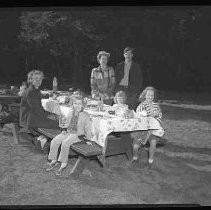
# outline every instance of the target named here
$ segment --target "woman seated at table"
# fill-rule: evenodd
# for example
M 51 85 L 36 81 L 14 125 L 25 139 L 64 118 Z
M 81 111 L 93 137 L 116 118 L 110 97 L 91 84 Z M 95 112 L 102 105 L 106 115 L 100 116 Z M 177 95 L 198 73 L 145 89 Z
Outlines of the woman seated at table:
M 55 115 L 48 112 L 44 110 L 41 104 L 41 93 L 40 89 L 39 89 L 42 83 L 44 76 L 43 72 L 38 70 L 32 70 L 32 71 L 28 73 L 27 84 L 28 82 L 28 87 L 23 93 L 20 105 L 20 111 L 19 122 L 20 126 L 26 129 L 27 130 L 40 128 L 44 128 L 59 129 L 58 122 L 54 119 Z M 46 142 L 47 140 L 42 136 L 41 136 L 37 139 L 41 141 L 41 145 L 43 145 L 42 142 Z
M 69 151 L 71 144 L 78 142 L 85 139 L 91 139 L 91 134 L 90 123 L 89 115 L 84 112 L 83 111 L 85 105 L 82 97 L 72 97 L 73 108 L 72 112 L 70 112 L 68 118 L 67 116 L 67 120 L 66 125 L 68 125 L 66 130 L 64 130 L 51 141 L 50 150 L 48 157 L 50 161 L 46 170 L 46 171 L 50 171 L 51 170 L 57 165 L 58 165 L 58 161 L 61 162 L 61 166 L 60 167 L 56 173 L 56 175 L 60 176 L 64 168 L 66 168 L 68 161 Z M 61 144 L 61 148 L 60 152 L 59 157 L 58 156 L 58 151 Z
M 136 115 L 143 116 L 153 117 L 158 121 L 160 125 L 159 129 L 145 132 L 143 131 L 137 131 L 131 132 L 131 137 L 133 140 L 133 161 L 136 161 L 138 158 L 138 151 L 140 144 L 145 145 L 148 140 L 150 144 L 149 153 L 149 158 L 148 160 L 149 164 L 152 164 L 154 159 L 154 152 L 155 154 L 157 140 L 164 135 L 164 130 L 161 125 L 162 113 L 161 109 L 157 101 L 157 97 L 155 88 L 151 87 L 146 87 L 142 93 L 140 95 L 139 99 L 141 103 L 138 106 L 136 110 Z M 143 138 L 142 134 L 146 134 L 147 135 Z

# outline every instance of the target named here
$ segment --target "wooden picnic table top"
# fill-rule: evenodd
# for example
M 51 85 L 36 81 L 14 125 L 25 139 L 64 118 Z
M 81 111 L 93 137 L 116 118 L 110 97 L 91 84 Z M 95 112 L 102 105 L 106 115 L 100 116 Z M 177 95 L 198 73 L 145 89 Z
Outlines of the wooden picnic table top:
M 17 95 L 7 94 L 0 94 L 0 103 L 7 104 L 13 102 L 20 102 L 21 96 Z
M 18 99 L 21 97 L 19 95 L 15 95 L 5 94 L 0 94 L 0 99 Z

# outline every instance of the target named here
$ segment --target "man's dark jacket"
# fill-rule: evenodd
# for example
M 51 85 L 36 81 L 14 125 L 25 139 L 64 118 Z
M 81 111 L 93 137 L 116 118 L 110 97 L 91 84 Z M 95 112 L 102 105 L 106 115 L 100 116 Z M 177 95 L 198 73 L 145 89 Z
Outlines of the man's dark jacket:
M 41 94 L 39 89 L 35 89 L 34 86 L 30 85 L 26 90 L 22 97 L 20 107 L 19 123 L 21 127 L 27 128 L 50 128 L 54 129 L 55 128 L 59 128 L 57 122 L 48 118 L 47 117 L 49 114 L 49 112 L 45 111 L 42 106 L 41 103 Z
M 143 76 L 142 71 L 139 64 L 132 61 L 129 73 L 128 87 L 129 91 L 139 93 L 142 91 L 143 80 Z M 116 84 L 117 89 L 119 84 L 120 83 L 124 76 L 124 65 L 125 65 L 124 61 L 120 63 L 118 63 L 116 68 L 115 70 Z

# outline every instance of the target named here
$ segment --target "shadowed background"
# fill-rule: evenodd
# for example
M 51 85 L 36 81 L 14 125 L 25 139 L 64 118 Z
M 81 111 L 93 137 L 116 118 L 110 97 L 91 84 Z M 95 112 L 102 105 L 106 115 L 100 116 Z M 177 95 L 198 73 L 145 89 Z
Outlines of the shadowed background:
M 0 84 L 18 85 L 24 80 L 26 80 L 26 73 L 33 69 L 39 69 L 45 72 L 46 79 L 43 83 L 43 88 L 52 88 L 52 77 L 57 75 L 59 82 L 59 89 L 66 89 L 72 86 L 78 87 L 87 92 L 90 92 L 90 77 L 91 69 L 97 66 L 96 54 L 101 50 L 105 50 L 111 53 L 109 64 L 115 68 L 116 64 L 123 60 L 123 49 L 127 46 L 131 46 L 135 48 L 134 59 L 141 65 L 144 76 L 144 86 L 148 85 L 152 85 L 160 90 L 164 90 L 199 92 L 208 92 L 211 88 L 211 61 L 210 57 L 211 53 L 210 43 L 211 31 L 211 6 L 165 6 L 107 7 L 71 7 L 43 9 L 41 8 L 24 8 L 18 7 L 4 8 L 0 8 L 0 26 L 1 30 L 0 39 L 0 69 L 1 75 Z

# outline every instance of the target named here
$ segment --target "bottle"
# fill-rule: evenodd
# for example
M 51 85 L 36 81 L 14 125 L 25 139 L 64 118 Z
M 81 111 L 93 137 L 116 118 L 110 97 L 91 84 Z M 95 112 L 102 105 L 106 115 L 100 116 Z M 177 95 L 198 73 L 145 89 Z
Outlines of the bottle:
M 98 103 L 98 111 L 103 111 L 104 105 L 103 97 L 100 97 L 100 99 Z
M 58 89 L 58 85 L 57 78 L 55 76 L 53 79 L 53 92 L 56 92 Z

